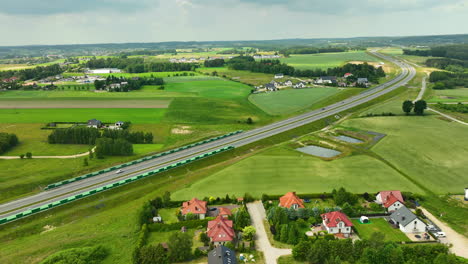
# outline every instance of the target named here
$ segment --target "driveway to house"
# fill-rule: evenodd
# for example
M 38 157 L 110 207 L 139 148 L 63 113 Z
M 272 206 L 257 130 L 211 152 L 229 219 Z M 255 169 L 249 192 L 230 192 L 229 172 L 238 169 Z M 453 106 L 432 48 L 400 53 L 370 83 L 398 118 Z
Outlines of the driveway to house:
M 458 233 L 451 228 L 446 224 L 438 219 L 424 208 L 421 208 L 424 214 L 442 230 L 446 234 L 446 238 L 442 238 L 440 239 L 442 243 L 450 244 L 454 245 L 450 249 L 453 253 L 464 258 L 468 258 L 468 239 L 464 236 Z
M 266 218 L 266 214 L 263 205 L 260 201 L 258 201 L 251 203 L 247 204 L 248 211 L 251 217 L 252 224 L 256 230 L 256 246 L 258 250 L 263 251 L 265 258 L 265 264 L 276 264 L 279 257 L 284 255 L 288 255 L 292 254 L 292 249 L 283 249 L 275 248 L 271 245 L 265 230 L 264 221 Z

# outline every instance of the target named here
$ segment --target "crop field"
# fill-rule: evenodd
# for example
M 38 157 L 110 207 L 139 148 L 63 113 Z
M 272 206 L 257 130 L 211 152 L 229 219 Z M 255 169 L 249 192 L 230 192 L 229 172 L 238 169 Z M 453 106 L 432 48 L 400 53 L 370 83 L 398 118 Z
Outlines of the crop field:
M 39 123 L 44 124 L 50 122 L 83 122 L 95 118 L 107 123 L 107 122 L 112 123 L 120 120 L 121 121 L 131 120 L 132 123 L 158 123 L 163 117 L 167 109 L 157 108 L 148 109 L 142 108 L 110 108 L 106 109 L 102 108 L 70 108 L 54 109 L 48 108 L 50 109 L 0 109 L 0 114 L 3 123 Z
M 289 114 L 309 107 L 323 99 L 339 92 L 338 88 L 328 87 L 322 87 L 318 88 L 298 89 L 291 89 L 274 92 L 256 94 L 252 94 L 249 99 L 253 104 L 269 114 L 274 115 Z
M 260 197 L 263 193 L 274 194 L 283 194 L 289 191 L 295 191 L 299 193 L 318 193 L 335 188 L 344 187 L 348 190 L 357 193 L 377 191 L 381 189 L 398 189 L 419 192 L 419 188 L 414 185 L 388 166 L 381 162 L 368 156 L 360 155 L 349 156 L 331 161 L 326 161 L 283 147 L 275 147 L 240 161 L 188 186 L 177 191 L 173 195 L 173 199 L 187 199 L 191 197 L 218 196 L 223 197 L 227 194 L 241 195 L 247 192 Z
M 443 102 L 441 103 L 450 102 L 454 103 L 463 102 L 468 102 L 468 88 L 456 88 L 458 89 L 437 90 L 433 90 L 434 95 L 430 100 L 429 98 L 429 102 Z
M 200 68 L 196 70 L 202 73 L 207 73 L 211 74 L 213 72 L 217 72 L 219 76 L 225 75 L 230 78 L 234 80 L 238 80 L 238 81 L 252 85 L 263 85 L 270 82 L 274 79 L 274 74 L 256 73 L 248 71 L 231 70 L 226 67 L 214 67 L 212 68 Z
M 169 83 L 165 85 L 165 91 L 171 92 L 184 93 L 194 94 L 200 97 L 209 98 L 232 99 L 236 99 L 247 98 L 251 91 L 251 87 L 240 83 L 229 81 L 222 79 L 215 80 L 202 81 L 182 82 L 175 82 Z
M 361 239 L 369 239 L 373 233 L 377 232 L 384 233 L 386 241 L 401 242 L 405 241 L 406 242 L 411 241 L 401 230 L 393 228 L 385 219 L 381 218 L 372 218 L 370 223 L 365 224 L 361 224 L 358 220 L 353 219 L 351 220 Z
M 364 51 L 354 51 L 352 52 L 330 53 L 313 54 L 299 55 L 292 55 L 288 58 L 284 58 L 280 59 L 281 61 L 299 69 L 324 69 L 341 66 L 347 62 L 352 61 L 360 61 L 377 62 L 381 60 L 373 56 L 368 54 Z
M 0 109 L 48 109 L 55 108 L 53 109 L 64 108 L 125 108 L 169 108 L 170 100 L 99 100 L 29 100 L 2 100 L 0 105 Z
M 468 180 L 468 164 L 466 160 L 468 153 L 468 139 L 466 135 L 466 127 L 460 124 L 441 120 L 434 116 L 414 116 L 360 118 L 346 121 L 342 125 L 387 134 L 372 150 L 386 160 L 413 179 L 436 193 L 443 194 L 449 192 L 458 193 L 463 192 L 463 187 Z

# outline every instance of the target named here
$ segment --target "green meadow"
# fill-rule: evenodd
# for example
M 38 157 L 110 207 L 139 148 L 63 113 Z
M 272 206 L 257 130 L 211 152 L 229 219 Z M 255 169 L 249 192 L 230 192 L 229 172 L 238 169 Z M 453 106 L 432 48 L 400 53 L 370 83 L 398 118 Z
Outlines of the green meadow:
M 433 95 L 429 100 L 429 102 L 437 102 L 446 103 L 448 102 L 453 103 L 464 102 L 468 102 L 468 88 L 456 88 L 458 89 L 437 90 L 433 90 Z
M 352 61 L 358 61 L 377 62 L 381 60 L 373 56 L 368 54 L 364 51 L 350 51 L 352 52 L 332 53 L 309 54 L 301 55 L 291 55 L 287 58 L 280 58 L 281 61 L 299 69 L 324 69 L 341 66 L 347 62 Z

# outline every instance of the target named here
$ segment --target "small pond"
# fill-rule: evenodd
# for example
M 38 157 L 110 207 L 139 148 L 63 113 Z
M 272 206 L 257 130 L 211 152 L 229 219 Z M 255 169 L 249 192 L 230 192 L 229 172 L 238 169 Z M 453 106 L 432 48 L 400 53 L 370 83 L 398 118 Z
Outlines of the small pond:
M 364 141 L 355 138 L 342 135 L 334 137 L 336 138 L 343 141 L 350 143 L 363 143 Z
M 334 157 L 340 154 L 342 152 L 331 149 L 321 147 L 317 146 L 308 146 L 296 149 L 299 151 L 307 154 L 325 158 L 329 158 Z

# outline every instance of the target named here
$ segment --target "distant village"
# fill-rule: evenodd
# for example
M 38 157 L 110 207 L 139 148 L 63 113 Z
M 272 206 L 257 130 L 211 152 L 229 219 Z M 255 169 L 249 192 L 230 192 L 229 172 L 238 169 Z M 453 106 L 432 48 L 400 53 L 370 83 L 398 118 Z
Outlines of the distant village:
M 171 58 L 170 57 L 169 62 L 174 63 L 198 63 L 211 60 L 222 59 L 231 59 L 235 57 L 233 56 L 217 56 L 213 57 L 202 57 L 194 58 L 196 57 L 186 58 L 185 57 L 179 58 Z M 264 55 L 258 54 L 253 56 L 254 59 L 276 59 L 281 57 L 278 55 Z

